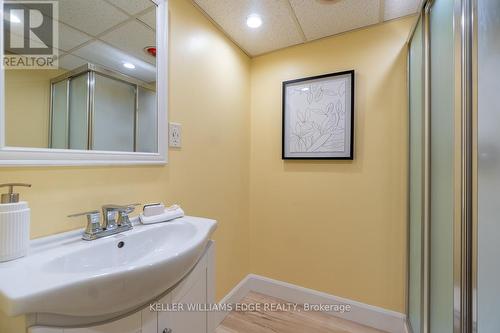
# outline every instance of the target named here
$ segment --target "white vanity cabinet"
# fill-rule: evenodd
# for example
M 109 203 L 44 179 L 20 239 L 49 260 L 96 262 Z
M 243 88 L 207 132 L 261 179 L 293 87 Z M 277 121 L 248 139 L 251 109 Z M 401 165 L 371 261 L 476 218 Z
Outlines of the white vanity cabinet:
M 172 306 L 170 311 L 164 311 L 158 312 L 158 333 L 183 333 L 207 332 L 208 313 L 204 312 L 188 309 L 188 305 L 203 305 L 208 303 L 207 294 L 207 270 L 203 270 L 196 267 L 188 277 L 177 287 L 170 293 L 159 301 L 159 303 Z
M 213 333 L 215 329 L 210 316 L 210 312 L 198 311 L 188 308 L 188 306 L 198 306 L 203 308 L 206 304 L 211 304 L 215 301 L 214 296 L 214 244 L 210 241 L 204 254 L 192 270 L 169 292 L 158 300 L 152 302 L 154 310 L 152 312 L 149 306 L 126 317 L 97 326 L 81 328 L 57 328 L 34 326 L 28 329 L 28 333 Z
M 67 333 L 142 333 L 142 317 L 141 319 L 142 312 L 139 312 L 132 315 L 122 319 L 102 325 L 94 327 L 84 328 L 62 329 L 56 332 Z M 52 331 L 48 331 L 47 333 L 52 333 Z

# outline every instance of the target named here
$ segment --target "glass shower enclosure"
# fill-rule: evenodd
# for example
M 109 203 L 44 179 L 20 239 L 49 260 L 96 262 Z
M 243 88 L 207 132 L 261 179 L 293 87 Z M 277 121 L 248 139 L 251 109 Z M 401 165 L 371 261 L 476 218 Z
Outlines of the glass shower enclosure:
M 408 44 L 409 118 L 409 165 L 409 220 L 408 329 L 414 333 L 500 333 L 500 218 L 497 210 L 500 202 L 500 0 L 429 0 L 425 2 Z
M 51 80 L 51 94 L 49 148 L 112 151 L 143 152 L 157 153 L 157 112 L 155 87 L 119 73 L 93 64 L 88 64 Z
M 477 240 L 473 256 L 476 260 L 473 270 L 476 277 L 476 282 L 474 287 L 476 296 L 474 308 L 477 316 L 477 332 L 481 333 L 500 332 L 500 218 L 497 210 L 500 206 L 500 90 L 500 0 L 479 0 L 476 5 L 477 29 L 477 44 L 475 50 L 477 54 L 477 154 L 477 219 L 475 225 Z

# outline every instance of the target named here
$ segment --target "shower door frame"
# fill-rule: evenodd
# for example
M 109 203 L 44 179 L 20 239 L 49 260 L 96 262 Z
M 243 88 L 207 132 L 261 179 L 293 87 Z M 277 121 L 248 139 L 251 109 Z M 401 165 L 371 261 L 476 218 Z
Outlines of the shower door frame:
M 454 206 L 453 231 L 453 333 L 477 333 L 477 292 L 477 137 L 477 0 L 453 0 L 454 66 L 454 127 Z M 407 294 L 406 307 L 408 332 L 417 333 L 441 333 L 430 331 L 430 275 L 431 247 L 430 238 L 431 234 L 430 203 L 431 188 L 430 175 L 430 122 L 431 108 L 430 27 L 429 16 L 434 0 L 423 0 L 420 12 L 408 39 L 408 64 L 409 64 L 410 44 L 419 20 L 422 20 L 423 66 L 422 70 L 423 84 L 423 164 L 423 194 L 421 254 L 422 258 L 421 277 L 421 332 L 413 332 L 409 320 L 409 274 L 407 274 Z M 410 240 L 410 221 L 408 217 L 408 244 Z M 410 270 L 410 254 L 408 245 L 407 261 Z M 408 65 L 407 76 L 410 81 L 410 69 Z M 412 181 L 408 177 L 408 184 Z M 410 94 L 408 83 L 408 95 Z
M 66 134 L 66 149 L 71 149 L 70 144 L 70 128 L 69 124 L 70 102 L 70 83 L 72 79 L 83 75 L 87 75 L 87 104 L 86 108 L 87 116 L 87 139 L 86 150 L 94 150 L 94 145 L 93 141 L 94 131 L 95 107 L 95 78 L 96 74 L 134 87 L 135 102 L 134 100 L 134 128 L 133 133 L 134 139 L 132 152 L 137 152 L 137 144 L 139 109 L 139 92 L 140 88 L 147 90 L 156 92 L 155 86 L 123 74 L 105 67 L 89 63 L 86 64 L 57 77 L 50 80 L 50 86 L 51 88 L 50 97 L 49 126 L 48 137 L 49 146 L 52 150 L 54 106 L 54 85 L 61 82 L 67 81 L 66 92 L 67 105 Z M 158 125 L 158 114 L 159 110 L 157 107 L 156 112 L 156 122 Z

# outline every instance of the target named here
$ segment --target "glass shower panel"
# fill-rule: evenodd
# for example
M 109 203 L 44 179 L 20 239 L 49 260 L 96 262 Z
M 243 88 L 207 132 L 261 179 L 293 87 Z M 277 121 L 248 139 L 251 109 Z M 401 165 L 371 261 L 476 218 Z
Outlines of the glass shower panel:
M 103 76 L 96 73 L 95 78 L 94 101 L 93 126 L 93 145 L 92 149 L 96 150 L 117 151 L 126 151 L 133 152 L 135 145 L 135 128 L 136 90 L 136 86 L 121 81 Z
M 454 1 L 446 0 L 435 0 L 429 14 L 430 37 L 430 143 L 430 273 L 430 332 L 449 333 L 453 332 L 454 279 L 453 272 L 454 179 L 454 60 L 454 44 L 453 17 Z
M 422 237 L 423 177 L 423 123 L 423 52 L 422 23 L 421 19 L 416 28 L 410 44 L 409 55 L 409 67 L 410 135 L 410 215 L 409 230 L 410 228 L 409 251 L 409 301 L 408 305 L 409 319 L 413 332 L 420 332 L 421 322 L 421 314 L 422 300 L 421 295 L 422 273 Z
M 80 149 L 84 150 L 88 149 L 88 116 L 89 118 L 88 109 L 88 84 L 89 74 L 86 73 L 70 79 L 70 90 L 69 95 L 70 99 L 69 108 L 69 143 L 70 149 Z
M 500 2 L 496 0 L 480 0 L 478 4 L 478 195 L 478 228 L 477 309 L 478 313 L 477 324 L 477 333 L 495 333 L 500 332 L 500 260 L 500 222 L 498 216 L 500 201 L 500 96 L 498 92 L 500 67 L 500 45 L 499 41 L 500 23 Z
M 50 148 L 64 149 L 68 148 L 68 127 L 69 123 L 68 104 L 68 80 L 64 80 L 53 84 L 52 88 L 51 133 Z
M 138 122 L 137 127 L 137 151 L 142 152 L 146 152 L 157 153 L 157 139 L 158 125 L 156 107 L 156 91 L 151 90 L 140 87 L 138 87 L 138 113 L 137 118 Z

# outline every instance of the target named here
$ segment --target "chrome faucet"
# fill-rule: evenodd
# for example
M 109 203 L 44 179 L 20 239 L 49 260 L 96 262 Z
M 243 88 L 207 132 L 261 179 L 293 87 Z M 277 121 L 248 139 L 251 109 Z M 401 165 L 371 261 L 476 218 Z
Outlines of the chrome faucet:
M 136 206 L 141 205 L 135 202 L 134 204 L 124 205 L 109 204 L 102 206 L 103 219 L 103 223 L 100 222 L 100 214 L 98 210 L 69 215 L 68 217 L 72 217 L 87 216 L 87 226 L 82 237 L 85 240 L 89 241 L 116 234 L 132 229 L 133 227 L 128 215 L 134 211 Z
M 114 230 L 120 226 L 124 226 L 131 225 L 128 215 L 135 210 L 135 206 L 139 206 L 141 204 L 135 203 L 136 204 L 124 205 L 126 206 L 112 204 L 102 205 L 103 221 L 103 228 L 107 230 Z

